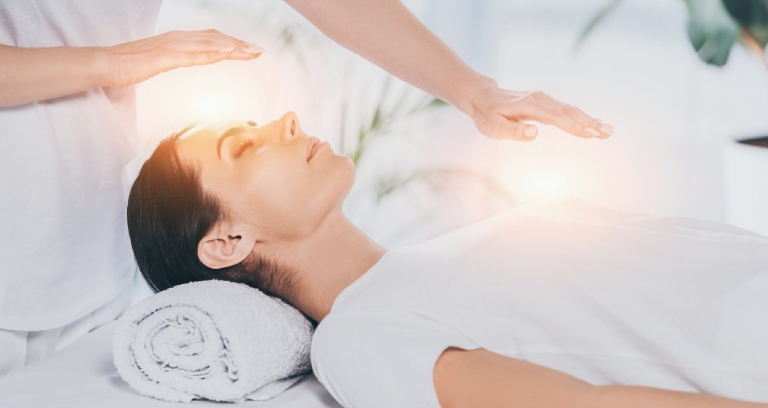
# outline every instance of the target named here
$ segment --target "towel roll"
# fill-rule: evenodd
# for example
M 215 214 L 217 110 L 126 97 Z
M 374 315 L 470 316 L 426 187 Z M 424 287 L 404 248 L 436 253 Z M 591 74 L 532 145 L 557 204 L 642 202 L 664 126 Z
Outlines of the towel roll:
M 180 285 L 155 294 L 130 307 L 118 320 L 113 339 L 113 359 L 119 374 L 130 386 L 143 395 L 170 402 L 189 402 L 195 399 L 234 402 L 270 399 L 306 378 L 311 372 L 310 349 L 313 324 L 299 311 L 281 300 L 244 284 L 218 280 L 209 280 Z

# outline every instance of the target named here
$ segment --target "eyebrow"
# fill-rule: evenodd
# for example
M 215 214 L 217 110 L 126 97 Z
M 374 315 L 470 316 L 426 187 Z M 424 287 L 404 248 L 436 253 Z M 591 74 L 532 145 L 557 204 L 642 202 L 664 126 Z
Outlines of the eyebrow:
M 220 160 L 221 158 L 221 147 L 225 139 L 231 136 L 237 135 L 241 133 L 245 132 L 245 128 L 240 126 L 236 126 L 229 129 L 222 134 L 219 138 L 217 142 L 217 154 Z
M 170 138 L 176 141 L 179 139 L 191 129 L 195 127 L 199 123 L 192 123 L 180 131 L 171 135 L 170 134 Z

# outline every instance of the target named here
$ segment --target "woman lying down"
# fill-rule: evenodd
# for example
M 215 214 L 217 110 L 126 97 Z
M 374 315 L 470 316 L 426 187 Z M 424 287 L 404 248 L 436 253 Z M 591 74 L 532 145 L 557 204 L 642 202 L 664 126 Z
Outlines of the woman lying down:
M 156 292 L 191 281 L 216 278 L 242 282 L 287 301 L 319 324 L 312 339 L 311 362 L 316 377 L 345 408 L 641 407 L 645 408 L 768 407 L 768 238 L 727 225 L 688 218 L 659 217 L 575 205 L 513 209 L 422 243 L 389 250 L 374 242 L 344 216 L 341 207 L 356 178 L 353 162 L 302 131 L 294 114 L 290 113 L 261 127 L 251 121 L 199 125 L 164 140 L 143 166 L 132 188 L 127 209 L 131 240 L 140 271 Z

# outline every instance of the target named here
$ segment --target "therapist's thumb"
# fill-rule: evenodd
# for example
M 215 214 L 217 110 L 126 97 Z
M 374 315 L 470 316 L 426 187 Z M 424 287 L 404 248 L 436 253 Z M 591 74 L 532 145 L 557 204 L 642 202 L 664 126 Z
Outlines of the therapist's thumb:
M 527 142 L 535 140 L 538 133 L 538 128 L 534 125 L 525 123 L 510 119 L 500 115 L 497 115 L 494 119 L 491 128 L 492 134 L 486 136 L 496 139 L 508 139 Z

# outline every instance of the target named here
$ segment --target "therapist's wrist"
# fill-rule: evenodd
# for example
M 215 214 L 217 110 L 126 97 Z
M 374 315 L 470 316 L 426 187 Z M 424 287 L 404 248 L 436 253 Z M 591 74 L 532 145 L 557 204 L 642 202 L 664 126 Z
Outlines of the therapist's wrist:
M 455 98 L 450 102 L 458 109 L 471 118 L 474 118 L 476 112 L 481 104 L 483 96 L 490 91 L 498 88 L 498 84 L 493 78 L 485 76 L 476 73 L 470 80 L 466 81 L 460 86 L 456 88 Z
M 88 51 L 90 52 L 89 61 L 90 71 L 91 71 L 96 82 L 95 86 L 104 87 L 110 87 L 115 86 L 114 81 L 114 74 L 117 64 L 115 56 L 107 47 L 88 47 Z

